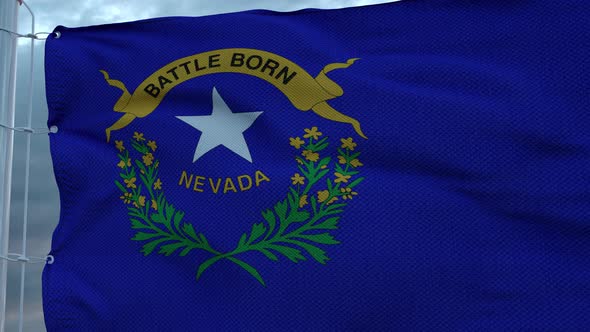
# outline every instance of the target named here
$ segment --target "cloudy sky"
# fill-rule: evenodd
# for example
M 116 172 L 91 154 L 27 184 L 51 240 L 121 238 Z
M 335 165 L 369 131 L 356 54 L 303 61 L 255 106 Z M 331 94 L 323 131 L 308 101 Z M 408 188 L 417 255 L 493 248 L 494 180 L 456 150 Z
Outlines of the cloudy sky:
M 60 25 L 71 27 L 120 22 L 164 16 L 199 16 L 255 9 L 266 9 L 278 11 L 290 11 L 305 8 L 337 8 L 389 2 L 392 0 L 261 0 L 225 0 L 221 1 L 203 0 L 180 1 L 164 0 L 31 0 L 27 2 L 36 14 L 36 31 L 52 31 L 55 26 Z M 51 236 L 59 217 L 59 201 L 50 158 L 47 135 L 35 135 L 32 139 L 32 166 L 31 170 L 28 239 L 28 254 L 34 256 L 44 256 L 50 249 Z M 20 252 L 21 244 L 24 187 L 25 139 L 24 134 L 16 134 L 13 188 L 12 187 L 11 233 L 10 252 Z M 41 275 L 43 264 L 29 264 L 27 268 L 25 314 L 25 331 L 44 331 L 41 296 Z M 33 127 L 39 128 L 45 127 L 47 116 L 43 72 L 43 42 L 36 42 L 36 51 L 35 82 Z M 17 117 L 17 127 L 25 124 L 27 73 L 29 58 L 28 40 L 19 40 L 19 49 Z M 18 324 L 18 308 L 20 268 L 15 264 L 10 264 L 9 269 L 6 331 L 16 331 Z M 19 16 L 19 32 L 28 34 L 31 20 L 23 6 Z

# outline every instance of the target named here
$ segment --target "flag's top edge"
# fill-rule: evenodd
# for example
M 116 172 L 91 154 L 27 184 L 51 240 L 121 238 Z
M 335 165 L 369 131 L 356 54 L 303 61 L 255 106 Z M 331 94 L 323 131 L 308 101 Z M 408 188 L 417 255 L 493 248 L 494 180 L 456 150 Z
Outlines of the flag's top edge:
M 356 8 L 370 7 L 389 6 L 393 4 L 398 4 L 406 2 L 410 2 L 413 0 L 394 0 L 394 1 L 382 3 L 356 6 L 337 8 L 329 9 L 311 8 L 307 8 L 290 11 L 280 11 L 261 9 L 255 9 L 242 11 L 222 13 L 198 16 L 172 16 L 160 17 L 113 23 L 74 27 L 68 27 L 60 25 L 54 28 L 53 32 L 65 30 L 80 30 L 105 26 L 122 26 L 128 24 L 133 24 L 152 23 L 158 21 L 162 21 L 183 18 L 203 18 L 207 17 L 211 18 L 218 17 L 223 17 L 231 15 L 242 14 L 270 15 L 277 16 L 287 16 L 307 13 L 333 11 L 344 11 L 358 9 Z

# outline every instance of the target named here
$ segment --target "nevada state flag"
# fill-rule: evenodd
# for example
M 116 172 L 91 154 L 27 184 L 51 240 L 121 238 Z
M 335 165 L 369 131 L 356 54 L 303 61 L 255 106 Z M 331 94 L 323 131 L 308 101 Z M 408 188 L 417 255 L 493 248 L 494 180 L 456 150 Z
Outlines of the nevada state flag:
M 301 331 L 582 330 L 590 326 L 590 4 L 586 1 L 461 1 L 408 0 L 389 4 L 334 10 L 306 10 L 288 13 L 256 11 L 201 17 L 175 17 L 78 28 L 57 27 L 46 43 L 46 76 L 49 124 L 60 129 L 50 136 L 54 168 L 61 199 L 61 218 L 52 240 L 53 264 L 47 265 L 42 276 L 45 318 L 48 331 Z

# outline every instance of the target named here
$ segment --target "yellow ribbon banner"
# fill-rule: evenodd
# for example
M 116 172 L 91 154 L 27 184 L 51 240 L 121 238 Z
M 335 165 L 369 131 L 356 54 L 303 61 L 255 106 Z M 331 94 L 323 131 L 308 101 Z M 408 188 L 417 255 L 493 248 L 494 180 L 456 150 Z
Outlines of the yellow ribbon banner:
M 107 141 L 110 141 L 111 132 L 124 128 L 136 118 L 142 118 L 147 116 L 155 110 L 169 91 L 179 84 L 191 79 L 206 75 L 220 73 L 239 73 L 254 76 L 269 82 L 281 91 L 298 110 L 305 111 L 311 110 L 323 118 L 338 122 L 351 124 L 359 136 L 366 138 L 361 129 L 359 121 L 343 114 L 328 105 L 326 101 L 342 96 L 344 92 L 341 87 L 326 76 L 331 70 L 349 68 L 357 59 L 350 59 L 345 63 L 334 63 L 328 65 L 314 78 L 299 66 L 285 58 L 269 52 L 253 49 L 234 48 L 211 51 L 197 54 L 182 58 L 168 64 L 156 71 L 141 83 L 131 95 L 122 81 L 111 79 L 106 71 L 101 70 L 107 83 L 122 90 L 123 94 L 114 106 L 114 111 L 124 114 L 119 120 L 106 130 Z

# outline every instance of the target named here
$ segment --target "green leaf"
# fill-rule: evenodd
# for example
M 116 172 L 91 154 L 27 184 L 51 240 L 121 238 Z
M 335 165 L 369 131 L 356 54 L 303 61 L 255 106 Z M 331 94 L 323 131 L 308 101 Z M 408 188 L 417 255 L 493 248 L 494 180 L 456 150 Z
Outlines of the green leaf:
M 336 215 L 339 214 L 343 213 L 343 210 L 339 209 L 341 210 L 329 210 L 328 212 L 328 210 L 324 212 L 324 216 Z
M 300 238 L 318 243 L 330 245 L 339 244 L 340 242 L 334 239 L 333 236 L 328 233 L 322 233 L 324 234 L 303 235 L 299 235 Z
M 177 211 L 174 216 L 174 225 L 177 230 L 180 230 L 180 223 L 182 220 L 184 216 L 184 212 L 180 211 Z
M 184 223 L 183 226 L 183 231 L 192 238 L 197 241 L 199 240 L 192 224 Z
M 241 237 L 238 244 L 238 248 L 239 248 L 243 247 L 246 243 L 247 235 L 245 232 Z
M 216 256 L 206 261 L 202 264 L 199 266 L 196 277 L 197 281 L 201 278 L 202 274 L 212 265 L 220 260 L 224 258 L 224 257 L 220 255 L 221 256 Z
M 356 179 L 348 185 L 349 188 L 353 188 L 357 186 L 359 184 L 364 180 L 364 177 L 361 177 Z
M 312 256 L 315 260 L 321 264 L 326 264 L 326 262 L 330 259 L 326 256 L 326 252 L 319 248 L 307 243 L 295 240 L 288 240 L 284 241 L 301 247 Z
M 153 252 L 157 246 L 163 242 L 170 240 L 167 238 L 163 238 L 158 240 L 157 240 L 144 245 L 142 249 L 142 253 L 143 252 L 145 256 L 147 256 Z
M 288 197 L 289 207 L 291 211 L 296 211 L 298 208 L 299 203 L 294 196 L 290 193 L 289 192 Z
M 313 144 L 315 151 L 313 152 L 318 152 L 324 150 L 328 145 L 327 141 L 329 137 L 326 136 L 317 142 Z
M 159 253 L 164 255 L 169 256 L 175 252 L 178 249 L 186 245 L 182 242 L 178 242 L 176 243 L 168 244 L 160 247 Z
M 134 217 L 139 218 L 143 220 L 145 217 L 141 212 L 137 213 L 139 212 L 130 212 L 128 213 L 129 217 Z
M 201 244 L 207 247 L 211 247 L 210 246 L 206 238 L 203 233 L 199 233 L 199 237 Z
M 145 172 L 147 173 L 147 171 L 145 167 L 142 162 L 138 161 L 140 160 L 135 160 L 135 164 L 138 165 L 136 166 Z
M 142 190 L 142 186 L 143 185 L 139 184 L 136 192 L 134 189 L 134 196 L 136 200 L 137 203 L 137 198 L 138 200 L 140 195 L 141 197 Z
M 127 191 L 124 187 L 119 181 L 115 180 L 115 182 L 116 186 L 120 189 L 122 193 L 126 193 Z
M 323 170 L 315 177 L 314 182 L 317 181 L 322 178 L 329 172 L 331 171 L 327 169 L 325 170 Z
M 328 145 L 328 143 L 323 143 L 325 144 L 316 145 L 316 152 L 318 152 L 324 150 Z
M 143 241 L 155 238 L 156 237 L 161 236 L 161 234 L 159 233 L 149 233 L 139 232 L 138 231 L 132 239 L 132 240 L 137 241 Z
M 134 141 L 132 141 L 132 145 L 135 150 L 142 154 L 144 154 L 148 152 L 148 148 L 144 145 Z
M 278 202 L 275 206 L 274 209 L 281 223 L 285 221 L 287 209 L 287 202 L 285 201 L 280 201 L 282 202 Z
M 247 242 L 249 244 L 261 237 L 265 232 L 266 230 L 266 228 L 263 223 L 258 223 L 260 224 L 254 224 L 253 229 L 252 227 L 252 232 Z
M 326 157 L 322 159 L 321 159 L 319 163 L 318 162 L 318 167 L 321 168 L 323 166 L 327 166 L 331 160 L 331 157 Z
M 326 220 L 321 223 L 314 226 L 312 227 L 315 229 L 320 229 L 333 230 L 338 229 L 338 226 L 337 226 L 339 218 L 341 217 L 333 217 Z
M 262 211 L 262 215 L 269 225 L 269 235 L 273 231 L 276 225 L 276 219 L 274 213 L 270 210 L 265 210 L 267 211 Z
M 289 218 L 290 222 L 296 223 L 301 222 L 308 220 L 310 216 L 309 212 L 305 211 L 300 211 L 292 214 Z
M 151 219 L 156 223 L 165 223 L 165 219 L 163 215 L 159 213 L 155 213 L 151 215 Z
M 233 257 L 228 257 L 228 259 L 241 267 L 248 272 L 265 287 L 266 287 L 264 281 L 261 276 L 255 268 L 244 262 Z
M 157 202 L 158 212 L 162 213 L 163 209 L 163 204 L 164 206 L 165 199 L 162 192 L 158 195 Z
M 306 260 L 305 256 L 302 255 L 300 250 L 295 249 L 293 248 L 280 245 L 269 245 L 268 248 L 269 249 L 279 252 L 290 260 L 295 263 Z
M 185 257 L 190 251 L 194 249 L 193 247 L 188 247 L 186 248 L 180 253 L 180 257 Z
M 273 261 L 278 261 L 278 260 L 277 256 L 273 254 L 273 253 L 268 250 L 264 249 L 257 249 L 262 253 L 268 258 Z
M 166 203 L 165 210 L 165 219 L 169 224 L 172 219 L 173 215 L 175 211 L 175 210 L 172 204 L 170 204 Z
M 309 179 L 309 172 L 306 170 L 300 165 L 298 165 L 298 168 L 299 170 L 305 178 Z M 305 163 L 303 160 L 302 161 Z
M 317 200 L 315 195 L 312 195 L 311 198 L 311 203 L 312 209 L 315 215 L 316 213 L 317 215 Z
M 130 219 L 132 224 L 132 229 L 150 229 L 150 227 L 144 224 L 140 221 L 136 219 Z
M 139 175 L 141 180 L 144 185 L 148 188 L 150 187 L 149 183 L 147 179 L 144 175 L 141 174 Z M 141 191 L 140 189 L 139 191 Z
M 326 183 L 327 181 L 327 187 L 329 192 L 332 192 L 333 191 L 333 187 L 332 182 L 330 178 L 327 178 Z
M 299 193 L 292 187 L 289 188 L 289 189 L 292 195 L 298 199 L 299 197 Z

